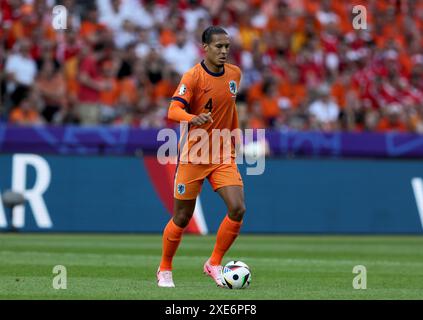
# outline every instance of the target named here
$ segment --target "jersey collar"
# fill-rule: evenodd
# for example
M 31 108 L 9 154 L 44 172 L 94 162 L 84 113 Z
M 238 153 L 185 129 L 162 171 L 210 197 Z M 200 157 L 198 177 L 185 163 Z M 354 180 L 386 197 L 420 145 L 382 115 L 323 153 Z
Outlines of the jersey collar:
M 204 62 L 204 60 L 202 60 L 201 63 L 201 65 L 206 72 L 212 76 L 217 77 L 222 76 L 224 74 L 225 70 L 224 66 L 222 71 L 217 73 L 210 71 L 207 67 Z

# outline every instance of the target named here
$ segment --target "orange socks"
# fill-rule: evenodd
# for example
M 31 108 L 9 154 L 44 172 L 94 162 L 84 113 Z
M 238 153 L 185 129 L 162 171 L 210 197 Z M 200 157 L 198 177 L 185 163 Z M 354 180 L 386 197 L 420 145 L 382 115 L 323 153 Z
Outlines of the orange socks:
M 215 246 L 210 259 L 210 265 L 220 265 L 222 261 L 223 257 L 237 237 L 241 228 L 242 222 L 233 221 L 226 215 L 221 224 L 217 233 Z M 174 223 L 172 218 L 166 226 L 163 233 L 163 240 L 162 257 L 160 265 L 160 271 L 168 270 L 172 270 L 172 261 L 181 240 L 184 228 L 178 226 Z
M 239 233 L 242 223 L 232 220 L 226 215 L 221 224 L 218 230 L 217 235 L 215 246 L 212 255 L 210 259 L 210 265 L 220 265 L 222 261 L 224 255 L 228 250 L 237 237 Z
M 160 265 L 160 271 L 168 270 L 172 270 L 172 261 L 181 240 L 184 228 L 178 226 L 174 223 L 172 218 L 166 226 L 163 233 L 163 240 L 162 257 Z

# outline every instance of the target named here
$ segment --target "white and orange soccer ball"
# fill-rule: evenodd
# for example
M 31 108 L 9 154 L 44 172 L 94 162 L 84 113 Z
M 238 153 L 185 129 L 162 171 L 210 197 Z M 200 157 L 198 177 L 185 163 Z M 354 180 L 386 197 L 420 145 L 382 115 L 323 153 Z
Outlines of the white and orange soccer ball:
M 222 271 L 223 283 L 227 288 L 232 289 L 244 289 L 250 286 L 251 278 L 251 273 L 250 269 L 247 264 L 241 261 L 229 261 L 224 267 Z

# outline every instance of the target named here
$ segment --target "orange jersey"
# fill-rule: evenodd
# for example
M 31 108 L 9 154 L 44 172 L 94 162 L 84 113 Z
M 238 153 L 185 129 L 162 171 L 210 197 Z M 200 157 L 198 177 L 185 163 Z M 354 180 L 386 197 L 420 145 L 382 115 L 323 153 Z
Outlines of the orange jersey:
M 228 129 L 229 132 L 235 129 L 239 129 L 236 106 L 235 102 L 241 78 L 241 71 L 237 66 L 230 64 L 225 64 L 222 72 L 216 73 L 209 71 L 203 61 L 195 66 L 184 74 L 172 98 L 171 108 L 176 106 L 185 110 L 188 114 L 197 115 L 210 112 L 213 122 L 209 122 L 200 126 L 189 125 L 188 132 L 188 143 L 185 148 L 182 144 L 185 132 L 181 132 L 181 159 L 193 163 L 191 157 L 187 158 L 187 155 L 194 146 L 195 150 L 202 150 L 198 152 L 205 160 L 203 150 L 208 149 L 209 159 L 209 164 L 217 159 L 212 157 L 216 154 L 215 150 L 220 152 L 219 163 L 225 161 L 223 157 L 223 138 L 221 138 L 218 147 L 212 145 L 213 129 Z M 197 143 L 200 138 L 195 139 L 195 129 L 204 129 L 208 135 L 208 147 L 202 143 Z M 229 140 L 230 145 L 230 157 L 235 158 L 235 136 Z

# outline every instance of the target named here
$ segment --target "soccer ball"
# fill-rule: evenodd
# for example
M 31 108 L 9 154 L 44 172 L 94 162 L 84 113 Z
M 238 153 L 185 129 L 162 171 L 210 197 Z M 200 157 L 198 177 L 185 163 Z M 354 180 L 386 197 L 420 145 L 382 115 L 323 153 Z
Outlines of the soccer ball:
M 250 268 L 244 262 L 240 261 L 229 261 L 224 267 L 222 273 L 223 283 L 227 288 L 232 289 L 243 289 L 248 287 L 251 281 L 251 275 Z

